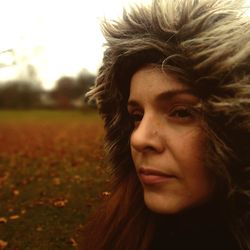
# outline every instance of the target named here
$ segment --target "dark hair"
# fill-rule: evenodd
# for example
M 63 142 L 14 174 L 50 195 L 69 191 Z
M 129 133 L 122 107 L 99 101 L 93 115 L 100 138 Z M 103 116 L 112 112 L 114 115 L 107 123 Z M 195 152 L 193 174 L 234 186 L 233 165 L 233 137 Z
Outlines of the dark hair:
M 138 69 L 148 64 L 158 65 L 164 71 L 172 72 L 178 78 L 193 89 L 202 100 L 202 106 L 205 121 L 204 126 L 208 139 L 207 146 L 206 165 L 216 176 L 218 185 L 217 198 L 220 209 L 225 211 L 225 218 L 234 236 L 238 241 L 241 249 L 249 249 L 248 235 L 249 229 L 249 205 L 250 185 L 249 181 L 250 159 L 250 58 L 250 21 L 242 0 L 154 0 L 151 5 L 136 6 L 129 11 L 124 11 L 122 18 L 116 21 L 104 21 L 103 26 L 103 32 L 107 40 L 105 53 L 94 88 L 87 94 L 88 98 L 96 100 L 99 111 L 105 122 L 106 134 L 106 150 L 111 164 L 113 177 L 113 187 L 111 196 L 96 213 L 85 227 L 86 244 L 84 249 L 147 249 L 152 239 L 155 225 L 155 216 L 144 206 L 142 191 L 135 172 L 130 152 L 129 140 L 131 131 L 126 107 L 131 77 Z

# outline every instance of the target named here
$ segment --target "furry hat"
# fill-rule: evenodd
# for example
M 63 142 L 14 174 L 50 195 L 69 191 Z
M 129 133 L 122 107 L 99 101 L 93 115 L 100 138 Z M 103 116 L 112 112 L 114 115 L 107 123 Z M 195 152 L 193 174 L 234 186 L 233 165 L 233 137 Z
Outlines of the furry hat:
M 95 99 L 100 113 L 104 120 L 106 131 L 106 148 L 117 183 L 131 172 L 133 168 L 130 151 L 130 141 L 131 126 L 128 119 L 127 104 L 131 76 L 140 68 L 148 64 L 158 65 L 164 71 L 172 72 L 179 79 L 195 91 L 202 101 L 202 108 L 204 115 L 204 128 L 208 136 L 206 164 L 218 179 L 219 198 L 225 205 L 228 215 L 240 229 L 244 223 L 249 230 L 250 163 L 250 18 L 242 0 L 154 0 L 151 5 L 143 6 L 139 5 L 124 13 L 118 21 L 107 21 L 103 23 L 103 30 L 107 43 L 102 65 L 99 71 L 95 86 L 87 95 L 91 100 Z

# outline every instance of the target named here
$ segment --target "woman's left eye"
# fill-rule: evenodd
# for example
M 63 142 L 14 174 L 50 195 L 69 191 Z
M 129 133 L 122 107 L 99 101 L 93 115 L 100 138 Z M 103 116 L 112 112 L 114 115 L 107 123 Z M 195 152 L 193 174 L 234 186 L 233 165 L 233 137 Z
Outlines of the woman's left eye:
M 194 109 L 195 108 L 180 106 L 182 107 L 174 107 L 171 111 L 170 109 L 169 116 L 172 118 L 180 120 L 190 120 L 194 118 L 196 113 Z

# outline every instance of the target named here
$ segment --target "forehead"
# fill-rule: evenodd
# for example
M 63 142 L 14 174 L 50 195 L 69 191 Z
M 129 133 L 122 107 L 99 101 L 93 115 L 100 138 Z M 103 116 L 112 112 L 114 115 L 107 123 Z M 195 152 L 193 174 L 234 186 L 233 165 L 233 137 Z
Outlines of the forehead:
M 157 97 L 161 98 L 169 98 L 173 97 L 177 95 L 192 95 L 191 90 L 183 83 L 178 80 L 173 74 L 164 72 L 158 67 L 151 66 L 147 66 L 137 71 L 132 77 L 130 85 L 130 89 L 129 100 L 148 99 Z

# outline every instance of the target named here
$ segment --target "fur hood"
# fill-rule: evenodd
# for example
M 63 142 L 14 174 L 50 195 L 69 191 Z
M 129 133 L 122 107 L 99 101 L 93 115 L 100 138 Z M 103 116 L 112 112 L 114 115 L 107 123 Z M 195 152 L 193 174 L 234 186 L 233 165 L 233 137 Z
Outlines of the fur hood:
M 250 17 L 246 13 L 246 9 L 241 0 L 156 0 L 146 7 L 139 5 L 124 13 L 122 18 L 116 21 L 106 21 L 103 25 L 103 30 L 107 43 L 102 65 L 99 71 L 95 86 L 87 95 L 91 100 L 95 99 L 100 113 L 104 120 L 106 131 L 106 148 L 117 183 L 130 173 L 133 168 L 130 152 L 129 139 L 131 128 L 129 123 L 126 105 L 128 99 L 130 79 L 134 72 L 144 65 L 149 64 L 159 65 L 163 71 L 171 71 L 178 78 L 193 89 L 202 100 L 202 108 L 204 115 L 204 128 L 208 135 L 207 152 L 207 165 L 218 179 L 221 194 L 220 199 L 225 205 L 229 217 L 240 227 L 245 223 L 246 233 L 249 228 L 250 164 Z

